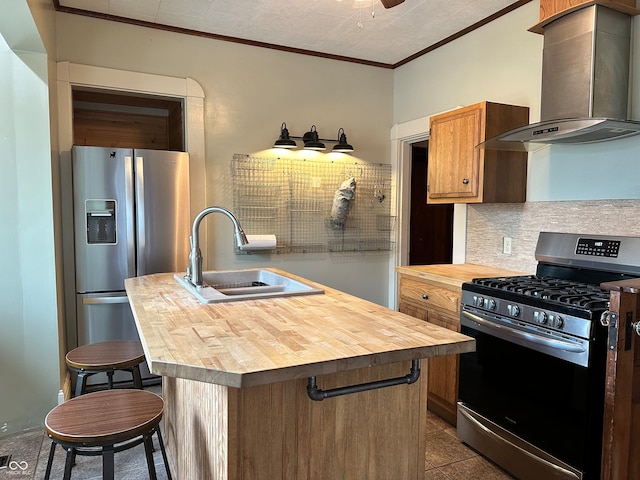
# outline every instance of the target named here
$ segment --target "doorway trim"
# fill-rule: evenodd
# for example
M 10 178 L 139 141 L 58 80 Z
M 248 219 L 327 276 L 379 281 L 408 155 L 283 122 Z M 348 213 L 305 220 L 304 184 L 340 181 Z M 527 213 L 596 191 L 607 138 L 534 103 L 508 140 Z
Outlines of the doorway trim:
M 397 309 L 397 275 L 395 271 L 395 267 L 408 265 L 409 259 L 410 203 L 411 149 L 413 143 L 429 140 L 430 122 L 430 117 L 422 117 L 406 122 L 395 124 L 390 130 L 392 175 L 395 204 L 394 209 L 397 221 L 395 232 L 395 250 L 390 263 L 389 302 L 393 309 Z M 466 219 L 467 211 L 466 204 L 454 204 L 453 233 L 453 263 L 465 263 L 466 228 Z
M 205 146 L 204 123 L 204 92 L 199 83 L 190 78 L 173 77 L 78 64 L 65 61 L 57 63 L 57 83 L 59 142 L 60 156 L 69 155 L 73 144 L 73 120 L 72 87 L 79 86 L 122 92 L 138 93 L 145 95 L 165 96 L 183 99 L 185 110 L 184 114 L 185 128 L 185 151 L 189 152 L 190 164 L 191 212 L 200 211 L 205 206 Z
M 65 61 L 57 63 L 58 141 L 60 177 L 60 199 L 62 211 L 72 211 L 73 204 L 71 178 L 71 152 L 73 144 L 73 87 L 78 86 L 112 91 L 181 99 L 184 103 L 185 149 L 189 154 L 190 194 L 190 207 L 191 217 L 206 206 L 205 146 L 204 113 L 204 91 L 198 82 L 190 78 L 173 77 L 78 64 Z M 73 235 L 64 235 L 64 232 L 73 232 L 73 218 L 62 213 L 62 227 L 63 275 L 66 322 L 65 340 L 68 349 L 78 346 L 76 332 L 67 326 L 76 322 L 75 276 Z M 201 241 L 206 245 L 206 232 L 202 232 Z

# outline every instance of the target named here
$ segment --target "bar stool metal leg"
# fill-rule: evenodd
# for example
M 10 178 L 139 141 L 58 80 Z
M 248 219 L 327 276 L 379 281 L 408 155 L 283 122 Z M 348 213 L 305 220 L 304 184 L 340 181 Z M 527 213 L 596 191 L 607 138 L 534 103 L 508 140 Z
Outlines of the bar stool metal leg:
M 153 450 L 152 437 L 153 431 L 143 435 L 144 441 L 143 440 L 147 463 L 149 475 L 150 480 L 157 480 L 156 472 L 155 467 L 153 456 Z
M 114 373 L 113 370 L 111 370 L 106 372 L 108 379 L 108 387 L 109 389 L 113 389 L 113 377 Z
M 53 461 L 55 453 L 56 444 L 55 442 L 51 442 L 50 452 L 49 455 L 45 474 L 44 478 L 45 480 L 49 480 Z
M 83 370 L 78 373 L 78 375 L 76 380 L 75 397 L 79 396 L 85 392 L 83 391 L 87 388 L 86 387 L 87 378 L 93 374 L 88 372 L 87 372 Z
M 107 445 L 102 448 L 103 477 L 103 480 L 114 480 L 114 445 Z
M 75 457 L 74 453 L 74 449 L 70 447 L 66 447 L 67 452 L 66 456 L 64 473 L 63 478 L 63 480 L 70 480 L 72 467 L 74 462 Z
M 156 428 L 157 438 L 158 436 L 158 441 L 163 459 L 168 480 L 172 480 L 171 472 L 170 471 L 169 464 L 164 444 L 159 425 Z
M 143 389 L 143 387 L 140 370 L 139 365 L 134 365 L 131 370 L 133 377 L 133 383 L 135 388 L 139 389 Z

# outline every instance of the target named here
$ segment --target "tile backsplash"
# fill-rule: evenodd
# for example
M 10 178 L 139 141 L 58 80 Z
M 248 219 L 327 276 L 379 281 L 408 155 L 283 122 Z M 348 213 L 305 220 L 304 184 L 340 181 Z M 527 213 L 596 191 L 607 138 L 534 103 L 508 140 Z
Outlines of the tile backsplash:
M 466 255 L 466 262 L 500 267 L 521 272 L 534 273 L 537 263 L 534 256 L 539 232 L 543 231 L 603 235 L 640 236 L 640 200 L 599 200 L 593 201 L 530 202 L 520 204 L 469 204 L 467 208 Z M 509 237 L 513 240 L 511 254 L 503 254 L 503 237 Z

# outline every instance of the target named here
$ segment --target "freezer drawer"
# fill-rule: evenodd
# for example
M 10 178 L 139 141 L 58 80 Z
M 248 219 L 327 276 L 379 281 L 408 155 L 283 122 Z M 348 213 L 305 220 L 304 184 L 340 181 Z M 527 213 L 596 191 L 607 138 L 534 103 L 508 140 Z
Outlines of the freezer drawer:
M 125 292 L 115 292 L 111 293 L 91 294 L 77 294 L 77 332 L 78 346 L 99 342 L 118 340 L 139 340 L 136 327 L 127 297 Z M 130 381 L 132 375 L 122 372 L 115 372 L 114 381 Z M 98 375 L 89 378 L 88 384 L 106 383 L 106 376 Z M 151 377 L 146 361 L 140 367 L 143 381 Z

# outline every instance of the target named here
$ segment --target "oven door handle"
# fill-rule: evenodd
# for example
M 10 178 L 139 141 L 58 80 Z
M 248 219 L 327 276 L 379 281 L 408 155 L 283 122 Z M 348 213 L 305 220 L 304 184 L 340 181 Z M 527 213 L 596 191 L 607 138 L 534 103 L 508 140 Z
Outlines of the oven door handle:
M 506 334 L 514 337 L 518 337 L 536 344 L 552 348 L 558 348 L 568 352 L 579 353 L 585 352 L 585 348 L 581 345 L 556 339 L 551 339 L 531 333 L 521 331 L 510 327 L 497 324 L 486 320 L 479 316 L 463 310 L 462 314 L 470 320 L 478 324 L 490 329 L 498 330 Z

